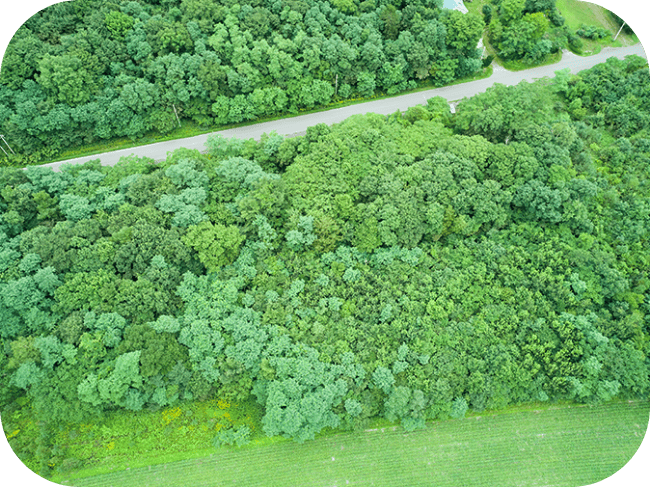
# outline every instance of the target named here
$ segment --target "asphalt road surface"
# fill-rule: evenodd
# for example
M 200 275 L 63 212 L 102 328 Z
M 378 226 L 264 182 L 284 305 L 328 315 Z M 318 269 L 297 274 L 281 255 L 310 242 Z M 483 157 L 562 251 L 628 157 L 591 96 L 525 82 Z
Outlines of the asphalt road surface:
M 570 68 L 571 72 L 575 73 L 603 62 L 612 55 L 622 59 L 627 55 L 634 54 L 648 58 L 642 46 L 640 43 L 633 46 L 620 48 L 605 48 L 599 54 L 587 57 L 581 57 L 567 51 L 558 63 L 517 72 L 510 72 L 495 63 L 493 74 L 488 78 L 456 85 L 408 94 L 295 117 L 214 132 L 227 137 L 234 137 L 246 139 L 252 138 L 259 139 L 262 134 L 275 130 L 278 134 L 291 136 L 304 133 L 307 127 L 321 123 L 332 124 L 340 122 L 355 114 L 376 113 L 388 115 L 398 110 L 403 111 L 412 106 L 425 103 L 428 98 L 440 96 L 451 102 L 483 92 L 496 83 L 507 85 L 515 85 L 524 80 L 531 82 L 544 77 L 553 77 L 555 71 Z M 152 158 L 157 161 L 165 160 L 167 153 L 182 147 L 205 151 L 205 142 L 210 133 L 197 136 L 173 140 L 93 155 L 43 165 L 57 170 L 62 164 L 69 163 L 78 164 L 91 160 L 100 159 L 102 165 L 115 165 L 121 157 L 133 154 Z

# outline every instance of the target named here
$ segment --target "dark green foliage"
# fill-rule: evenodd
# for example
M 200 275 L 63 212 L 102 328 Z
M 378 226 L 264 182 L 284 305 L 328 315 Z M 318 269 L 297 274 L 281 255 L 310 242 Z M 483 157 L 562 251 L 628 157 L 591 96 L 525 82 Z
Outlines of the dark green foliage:
M 484 18 L 484 22 L 486 26 L 489 26 L 490 22 L 491 22 L 493 10 L 491 6 L 487 4 L 482 7 L 482 11 Z
M 576 43 L 571 37 L 576 37 L 566 28 L 558 28 L 565 22 L 555 7 L 555 0 L 504 0 L 495 7 L 499 14 L 491 23 L 487 20 L 492 17 L 492 12 L 484 8 L 483 12 L 486 24 L 490 24 L 489 30 L 490 40 L 501 58 L 508 60 L 521 60 L 525 63 L 531 64 L 538 63 L 551 53 L 555 53 L 560 49 Z
M 71 7 L 49 7 L 38 13 L 17 32 L 7 50 L 0 76 L 0 127 L 17 155 L 11 157 L 9 163 L 30 163 L 59 154 L 63 149 L 125 136 L 135 140 L 149 133 L 169 133 L 186 119 L 202 126 L 231 124 L 321 106 L 359 94 L 368 98 L 380 90 L 393 94 L 415 86 L 417 81 L 431 77 L 440 85 L 481 69 L 476 46 L 483 28 L 482 17 L 439 9 L 438 3 L 427 1 L 426 6 L 368 1 L 361 4 L 349 0 L 292 2 L 288 5 L 272 2 L 235 4 L 194 0 L 178 2 L 106 2 L 102 0 L 86 0 Z M 73 205 L 77 215 L 91 210 Z
M 601 27 L 591 26 L 587 26 L 583 23 L 576 32 L 578 36 L 594 40 L 601 39 L 610 35 L 611 37 L 611 32 Z
M 548 11 L 554 8 L 556 3 L 555 0 L 526 0 L 525 5 L 525 11 L 531 13 L 544 11 Z
M 595 404 L 614 399 L 648 398 L 649 384 L 648 228 L 650 147 L 646 109 L 650 79 L 645 61 L 634 57 L 623 61 L 611 60 L 577 76 L 559 72 L 555 80 L 495 88 L 459 104 L 453 116 L 445 99 L 435 98 L 402 114 L 356 116 L 330 128 L 323 124 L 308 128 L 305 136 L 286 140 L 271 133 L 258 142 L 212 138 L 209 156 L 181 149 L 159 165 L 133 158 L 109 169 L 94 162 L 57 173 L 42 169 L 0 171 L 0 378 L 0 403 L 5 407 L 30 403 L 38 419 L 55 426 L 84 421 L 112 410 L 128 413 L 218 397 L 238 403 L 257 400 L 263 433 L 306 441 L 328 428 L 364 428 L 370 418 L 381 416 L 412 431 L 437 418 L 463 418 L 468 412 L 536 401 L 570 401 Z M 214 445 L 245 444 L 251 432 L 241 424 L 218 433 Z M 54 448 L 45 435 L 37 457 L 52 459 Z M 401 31 L 395 43 L 413 41 Z
M 627 33 L 628 34 L 634 34 L 634 33 L 630 26 L 621 18 L 611 11 L 608 11 L 608 15 L 617 23 L 619 27 L 623 25 L 623 31 Z

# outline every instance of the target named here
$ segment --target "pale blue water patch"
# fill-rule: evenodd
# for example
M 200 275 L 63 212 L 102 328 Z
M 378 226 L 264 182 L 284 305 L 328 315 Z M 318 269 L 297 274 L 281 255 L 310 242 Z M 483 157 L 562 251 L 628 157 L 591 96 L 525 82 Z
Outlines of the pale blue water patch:
M 458 6 L 462 7 L 462 11 L 467 11 L 466 7 L 464 5 L 463 0 L 443 0 L 443 8 L 446 9 L 453 9 L 457 7 Z

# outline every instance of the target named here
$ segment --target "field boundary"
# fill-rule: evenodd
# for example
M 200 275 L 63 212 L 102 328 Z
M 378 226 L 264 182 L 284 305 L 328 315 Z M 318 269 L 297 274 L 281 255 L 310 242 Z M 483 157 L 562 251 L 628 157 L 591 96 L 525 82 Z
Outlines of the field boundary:
M 52 479 L 64 485 L 104 487 L 110 485 L 122 485 L 126 478 L 141 485 L 171 486 L 175 475 L 192 476 L 194 485 L 218 485 L 203 482 L 199 477 L 204 465 L 219 464 L 222 477 L 218 486 L 238 477 L 233 466 L 274 464 L 280 480 L 286 482 L 291 473 L 286 464 L 287 459 L 304 458 L 306 463 L 300 467 L 305 476 L 305 485 L 319 485 L 306 480 L 324 475 L 342 475 L 352 471 L 358 462 L 406 464 L 415 464 L 415 475 L 436 475 L 441 478 L 439 485 L 455 485 L 444 481 L 452 476 L 457 485 L 469 485 L 467 473 L 456 472 L 453 476 L 444 465 L 454 463 L 440 460 L 448 457 L 461 462 L 483 450 L 480 444 L 487 440 L 504 457 L 528 466 L 530 475 L 536 478 L 548 474 L 532 464 L 517 452 L 530 451 L 538 462 L 571 466 L 565 474 L 580 481 L 596 482 L 614 473 L 625 465 L 638 449 L 644 437 L 650 412 L 650 403 L 646 401 L 618 401 L 599 406 L 572 404 L 542 406 L 535 404 L 473 414 L 461 420 L 448 420 L 427 422 L 427 429 L 408 433 L 395 424 L 378 423 L 358 432 L 330 432 L 302 445 L 284 439 L 240 448 L 221 448 L 209 454 L 172 462 L 127 469 L 123 471 L 90 476 L 60 475 Z M 509 472 L 493 468 L 488 477 L 504 486 Z M 246 485 L 267 485 L 256 481 L 255 468 L 242 473 Z M 400 477 L 399 482 L 374 485 L 397 485 L 404 480 L 409 485 L 418 485 L 416 477 L 407 481 Z M 435 458 L 433 464 L 424 463 L 428 454 L 424 451 L 431 451 Z M 324 467 L 324 458 L 334 458 L 332 466 Z M 393 451 L 397 458 L 383 457 L 388 450 Z M 436 472 L 429 471 L 429 465 L 438 465 Z M 346 465 L 335 464 L 338 456 Z M 561 482 L 557 485 L 586 485 Z M 361 474 L 374 476 L 371 470 Z M 603 478 L 593 478 L 608 473 Z

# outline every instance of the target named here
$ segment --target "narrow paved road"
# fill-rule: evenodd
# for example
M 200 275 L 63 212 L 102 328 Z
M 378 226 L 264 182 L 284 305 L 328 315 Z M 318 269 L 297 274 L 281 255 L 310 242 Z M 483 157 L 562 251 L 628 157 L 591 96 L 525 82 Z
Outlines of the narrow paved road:
M 495 64 L 493 74 L 489 78 L 441 88 L 428 90 L 336 109 L 215 132 L 227 137 L 250 138 L 259 139 L 263 133 L 268 133 L 274 130 L 280 135 L 290 135 L 304 132 L 307 127 L 322 123 L 330 125 L 344 120 L 354 114 L 363 114 L 371 112 L 388 115 L 398 110 L 404 111 L 409 107 L 426 103 L 427 99 L 436 96 L 441 96 L 451 102 L 483 92 L 497 82 L 506 85 L 515 85 L 524 80 L 531 82 L 544 77 L 553 77 L 555 71 L 568 68 L 575 73 L 603 62 L 612 55 L 622 59 L 629 54 L 636 54 L 648 58 L 642 46 L 639 42 L 633 46 L 621 48 L 605 48 L 597 55 L 586 57 L 578 56 L 570 52 L 564 52 L 561 61 L 555 64 L 512 73 Z M 57 170 L 62 163 L 81 163 L 100 158 L 102 165 L 115 165 L 121 157 L 133 154 L 152 158 L 158 161 L 166 158 L 167 153 L 181 147 L 205 151 L 205 142 L 210 133 L 197 136 L 157 143 L 47 164 L 43 165 Z

